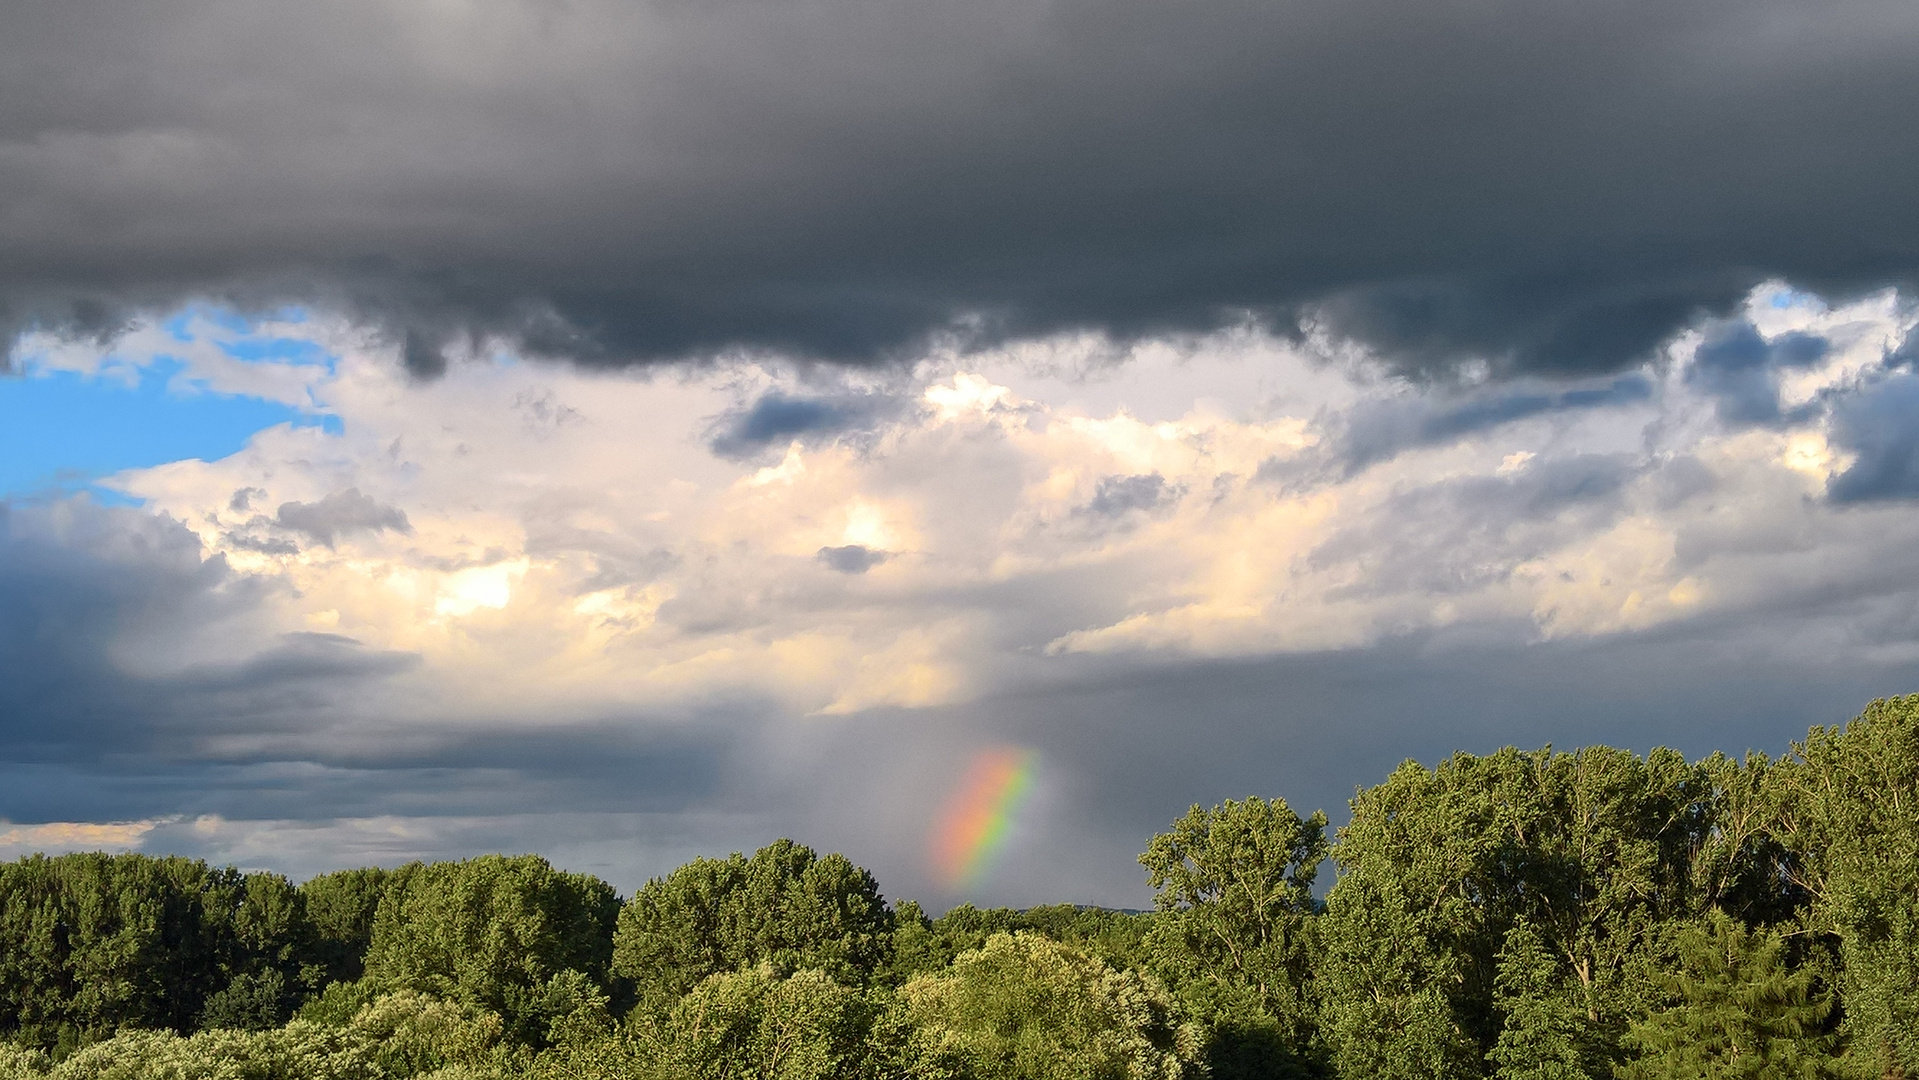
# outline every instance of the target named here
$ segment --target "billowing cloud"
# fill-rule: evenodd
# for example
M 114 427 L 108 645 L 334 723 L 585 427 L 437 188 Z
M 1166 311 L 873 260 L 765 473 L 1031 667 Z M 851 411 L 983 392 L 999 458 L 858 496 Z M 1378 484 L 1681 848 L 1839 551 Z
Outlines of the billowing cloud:
M 1090 330 L 1122 342 L 1261 319 L 1331 347 L 1355 337 L 1400 368 L 1589 373 L 1633 367 L 1701 312 L 1727 313 L 1766 274 L 1838 295 L 1913 279 L 1919 220 L 1909 189 L 1919 150 L 1903 133 L 1919 100 L 1919 12 L 1897 0 L 1573 4 L 1278 0 L 990 0 L 966 4 L 861 0 L 446 5 L 178 0 L 131 9 L 89 2 L 8 5 L 0 31 L 0 312 L 9 323 L 98 337 L 189 298 L 216 297 L 260 311 L 291 300 L 358 314 L 421 373 L 505 339 L 518 351 L 612 365 L 645 358 L 775 353 L 843 360 L 909 356 L 928 338 L 977 344 Z
M 1335 370 L 1296 342 L 1245 328 L 1117 346 L 1099 334 L 1067 335 L 987 351 L 935 350 L 888 374 L 756 360 L 670 371 L 598 371 L 492 359 L 414 381 L 382 334 L 323 314 L 270 331 L 303 336 L 328 358 L 302 387 L 335 425 L 268 427 L 233 456 L 123 472 L 103 484 L 141 507 L 101 507 L 86 497 L 13 505 L 0 554 L 0 721 L 7 725 L 0 815 L 50 843 L 88 827 L 138 829 L 113 842 L 301 868 L 509 847 L 562 852 L 628 886 L 688 855 L 790 835 L 850 851 L 899 894 L 945 898 L 921 851 L 941 796 L 982 748 L 1016 745 L 1036 752 L 1035 803 L 999 881 L 974 899 L 1138 902 L 1137 845 L 1191 802 L 1261 792 L 1329 808 L 1402 758 L 1517 740 L 1766 749 L 1919 676 L 1919 514 L 1910 498 L 1912 309 L 1892 292 L 1838 304 L 1771 285 L 1670 338 L 1639 368 L 1576 382 L 1417 383 L 1365 365 Z M 146 360 L 71 346 L 66 362 L 102 372 Z M 825 403 L 752 428 L 765 403 Z M 1761 418 L 1734 408 L 1757 385 L 1775 406 Z M 746 455 L 715 437 L 752 429 Z
M 1718 328 L 1696 349 L 1688 376 L 1717 399 L 1717 414 L 1728 424 L 1773 424 L 1789 419 L 1780 412 L 1779 381 L 1784 374 L 1814 366 L 1827 354 L 1828 342 L 1813 334 L 1787 333 L 1770 342 L 1764 339 L 1749 321 L 1739 320 Z

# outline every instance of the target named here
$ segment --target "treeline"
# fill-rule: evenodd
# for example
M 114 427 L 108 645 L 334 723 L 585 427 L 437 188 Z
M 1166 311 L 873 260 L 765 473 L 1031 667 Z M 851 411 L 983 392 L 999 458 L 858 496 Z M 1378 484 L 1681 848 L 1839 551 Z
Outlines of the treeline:
M 959 908 L 931 920 L 911 901 L 889 906 L 871 875 L 844 859 L 783 840 L 748 856 L 696 860 L 622 900 L 608 884 L 525 856 L 337 872 L 300 884 L 177 858 L 91 855 L 27 858 L 0 868 L 0 1079 L 361 1080 L 509 1078 L 1063 1080 L 1289 1078 L 1919 1078 L 1919 696 L 1876 702 L 1845 728 L 1817 728 L 1781 760 L 1603 749 L 1456 755 L 1430 769 L 1410 762 L 1352 800 L 1350 822 L 1332 837 L 1323 814 L 1301 817 L 1279 798 L 1192 808 L 1140 856 L 1158 902 L 1146 915 L 1062 906 L 1017 911 Z M 1321 901 L 1313 886 L 1328 857 L 1338 873 Z

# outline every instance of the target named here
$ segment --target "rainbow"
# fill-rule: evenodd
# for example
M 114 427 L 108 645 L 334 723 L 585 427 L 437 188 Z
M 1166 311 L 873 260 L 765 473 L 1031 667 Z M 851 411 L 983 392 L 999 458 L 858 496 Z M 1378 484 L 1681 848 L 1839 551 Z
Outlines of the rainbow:
M 1033 782 L 1039 754 L 1021 747 L 994 747 L 979 752 L 938 818 L 931 839 L 931 857 L 936 874 L 948 888 L 971 887 L 982 879 L 1002 847 Z

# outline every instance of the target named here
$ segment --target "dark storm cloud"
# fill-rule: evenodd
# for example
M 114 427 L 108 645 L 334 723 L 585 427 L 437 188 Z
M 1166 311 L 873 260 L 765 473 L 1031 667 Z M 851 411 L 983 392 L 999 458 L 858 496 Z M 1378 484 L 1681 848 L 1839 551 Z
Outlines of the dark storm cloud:
M 1633 372 L 1584 389 L 1547 391 L 1495 388 L 1458 396 L 1424 393 L 1362 401 L 1345 420 L 1345 429 L 1335 445 L 1347 471 L 1356 472 L 1410 449 L 1450 442 L 1475 433 L 1543 414 L 1630 404 L 1650 400 L 1654 388 L 1646 376 Z
M 1840 400 L 1834 407 L 1834 442 L 1856 455 L 1856 460 L 1829 483 L 1828 496 L 1840 503 L 1919 498 L 1919 375 L 1901 371 Z
M 147 654 L 247 620 L 273 586 L 232 573 L 222 557 L 205 559 L 197 538 L 176 522 L 145 513 L 72 502 L 22 510 L 0 505 L 0 743 L 8 763 L 192 754 L 203 739 L 241 729 L 258 732 L 294 730 L 328 716 L 346 692 L 410 667 L 412 657 L 363 648 L 349 639 L 300 633 L 251 645 L 247 652 L 217 665 L 128 663 L 127 656 Z
M 719 417 L 710 430 L 708 446 L 720 456 L 741 461 L 770 449 L 782 449 L 794 439 L 805 441 L 827 440 L 845 434 L 866 432 L 902 412 L 905 403 L 883 394 L 854 392 L 820 396 L 789 395 L 776 390 Z
M 885 561 L 889 556 L 888 552 L 875 550 L 861 545 L 848 545 L 835 547 L 821 547 L 817 553 L 818 560 L 837 572 L 848 574 L 861 574 Z
M 1118 517 L 1135 510 L 1150 511 L 1170 499 L 1177 498 L 1179 492 L 1158 473 L 1104 477 L 1097 483 L 1093 499 L 1084 509 L 1091 514 L 1107 517 Z
M 1686 379 L 1717 398 L 1716 411 L 1722 421 L 1732 427 L 1773 424 L 1804 418 L 1783 413 L 1779 403 L 1779 377 L 1783 371 L 1811 366 L 1826 357 L 1830 346 L 1823 337 L 1797 332 L 1785 334 L 1768 343 L 1753 325 L 1742 320 L 1715 328 L 1698 348 Z
M 599 364 L 757 348 L 839 359 L 872 358 L 943 332 L 973 341 L 1073 327 L 1127 334 L 1199 328 L 1253 316 L 1363 338 L 1404 369 L 1474 356 L 1500 370 L 1603 371 L 1640 356 L 1678 324 L 1724 307 L 1766 274 L 1836 293 L 1911 278 L 1919 262 L 1918 141 L 1897 137 L 1919 106 L 1919 9 L 1904 0 L 1756 0 L 1434 3 L 1411 0 L 993 0 L 964 4 L 862 0 L 441 5 L 178 0 L 130 7 L 94 2 L 8 5 L 0 20 L 0 304 L 11 323 L 109 335 L 134 308 L 210 294 L 251 306 L 293 299 L 341 306 L 386 326 L 414 369 L 431 374 L 485 333 L 513 336 L 525 349 Z
M 17 509 L 0 502 L 0 821 L 113 820 L 213 813 L 239 818 L 324 818 L 386 814 L 456 815 L 519 812 L 531 804 L 575 811 L 676 811 L 713 788 L 724 746 L 738 733 L 732 717 L 715 717 L 697 729 L 636 725 L 622 717 L 522 730 L 490 726 L 483 716 L 456 731 L 413 724 L 434 702 L 397 689 L 394 680 L 419 666 L 414 654 L 369 648 L 347 637 L 307 632 L 266 637 L 213 662 L 161 664 L 128 660 L 167 643 L 245 625 L 275 586 L 236 574 L 177 522 L 147 512 L 70 502 Z
M 327 495 L 315 503 L 289 502 L 278 507 L 275 521 L 281 527 L 305 536 L 315 542 L 331 548 L 339 536 L 357 532 L 375 532 L 387 530 L 410 534 L 413 528 L 402 510 L 379 503 L 354 487 Z

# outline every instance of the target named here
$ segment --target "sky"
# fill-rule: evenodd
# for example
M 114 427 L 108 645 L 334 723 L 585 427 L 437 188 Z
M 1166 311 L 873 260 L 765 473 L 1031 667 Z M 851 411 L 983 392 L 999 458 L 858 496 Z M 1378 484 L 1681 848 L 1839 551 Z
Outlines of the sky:
M 246 5 L 180 0 L 109 17 L 92 3 L 15 6 L 0 25 L 0 858 L 42 849 L 177 852 L 298 877 L 347 866 L 528 850 L 631 889 L 685 861 L 792 837 L 867 865 L 890 897 L 988 904 L 1151 902 L 1136 854 L 1188 806 L 1259 794 L 1342 820 L 1346 799 L 1402 762 L 1514 744 L 1785 752 L 1793 739 L 1919 680 L 1919 145 L 1902 135 L 1919 100 L 1919 10 L 1891 2 L 1526 3 L 1069 0 Z

